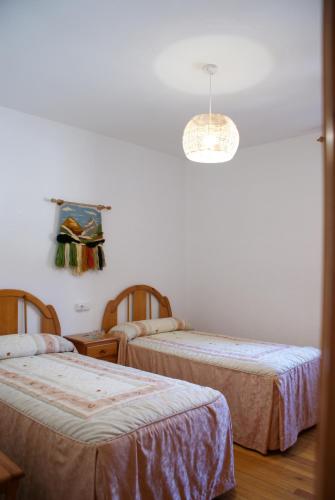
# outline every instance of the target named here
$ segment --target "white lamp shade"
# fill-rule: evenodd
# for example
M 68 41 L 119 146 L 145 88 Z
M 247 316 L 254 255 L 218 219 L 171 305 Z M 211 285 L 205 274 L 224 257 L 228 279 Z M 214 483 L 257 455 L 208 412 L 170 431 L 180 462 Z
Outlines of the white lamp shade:
M 220 114 L 201 114 L 193 117 L 186 125 L 183 136 L 183 147 L 186 157 L 191 161 L 203 163 L 222 163 L 231 160 L 234 156 L 238 148 L 239 142 L 239 134 L 235 123 L 227 116 Z

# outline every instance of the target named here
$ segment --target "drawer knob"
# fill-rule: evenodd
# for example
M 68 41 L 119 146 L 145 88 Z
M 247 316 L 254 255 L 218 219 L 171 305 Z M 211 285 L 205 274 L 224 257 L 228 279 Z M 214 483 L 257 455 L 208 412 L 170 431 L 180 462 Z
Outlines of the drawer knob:
M 107 352 L 103 349 L 101 349 L 100 352 L 101 354 L 105 354 Z

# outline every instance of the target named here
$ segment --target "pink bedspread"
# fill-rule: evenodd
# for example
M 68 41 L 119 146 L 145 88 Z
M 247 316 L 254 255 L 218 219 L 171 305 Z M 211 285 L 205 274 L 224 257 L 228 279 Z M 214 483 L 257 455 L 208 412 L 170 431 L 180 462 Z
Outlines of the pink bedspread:
M 246 447 L 265 453 L 269 450 L 284 450 L 293 445 L 300 431 L 315 425 L 317 421 L 320 356 L 319 349 L 289 346 L 207 334 L 202 332 L 188 332 L 183 331 L 164 333 L 140 337 L 127 343 L 123 336 L 120 353 L 127 359 L 127 365 L 151 372 L 188 381 L 217 389 L 225 395 L 230 409 L 233 425 L 234 441 Z
M 68 353 L 25 357 L 0 361 L 0 413 L 1 419 L 0 448 L 22 467 L 26 475 L 20 485 L 19 498 L 33 500 L 103 500 L 210 499 L 234 487 L 233 449 L 230 414 L 224 397 L 215 391 L 74 354 Z

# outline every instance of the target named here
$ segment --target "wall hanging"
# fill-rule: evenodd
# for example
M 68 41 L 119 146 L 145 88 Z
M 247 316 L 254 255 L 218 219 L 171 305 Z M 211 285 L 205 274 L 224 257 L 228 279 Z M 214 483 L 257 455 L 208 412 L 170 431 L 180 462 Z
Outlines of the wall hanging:
M 55 260 L 56 266 L 60 268 L 68 267 L 76 274 L 80 274 L 89 270 L 103 270 L 106 264 L 103 248 L 104 240 L 103 236 L 101 210 L 111 210 L 110 206 L 79 203 L 52 198 L 51 201 L 59 205 L 59 228 L 57 236 L 57 248 Z

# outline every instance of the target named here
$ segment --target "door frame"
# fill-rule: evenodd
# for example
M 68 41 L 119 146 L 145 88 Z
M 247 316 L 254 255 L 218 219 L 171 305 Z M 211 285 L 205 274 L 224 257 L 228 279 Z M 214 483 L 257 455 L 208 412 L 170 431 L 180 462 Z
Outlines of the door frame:
M 323 0 L 323 133 L 324 139 L 323 143 L 324 153 L 324 258 L 322 338 L 321 398 L 320 403 L 320 423 L 317 459 L 316 496 L 317 500 L 328 500 L 335 497 L 335 164 L 334 135 L 335 97 L 334 62 L 335 56 L 335 37 L 334 33 L 335 19 L 335 0 Z

